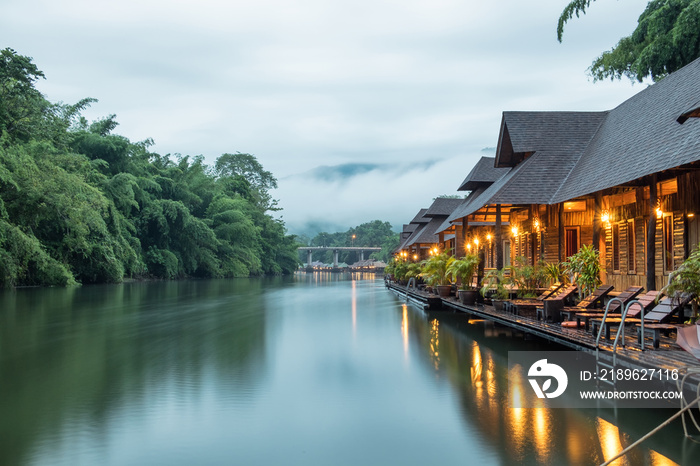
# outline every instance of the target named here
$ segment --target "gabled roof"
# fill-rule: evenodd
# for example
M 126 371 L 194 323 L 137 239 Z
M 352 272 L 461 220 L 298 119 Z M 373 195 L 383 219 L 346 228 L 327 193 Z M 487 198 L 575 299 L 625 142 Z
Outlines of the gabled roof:
M 444 220 L 444 217 L 433 217 L 428 224 L 421 229 L 416 231 L 406 242 L 406 246 L 410 246 L 416 244 L 433 244 L 438 243 L 439 239 L 437 229 Z
M 428 223 L 430 219 L 424 216 L 428 209 L 422 208 L 410 222 L 411 223 L 417 224 L 421 224 Z
M 429 207 L 423 217 L 436 217 L 440 216 L 445 217 L 449 216 L 461 203 L 464 200 L 461 198 L 436 198 L 431 206 Z
M 459 185 L 458 191 L 472 191 L 480 187 L 485 187 L 496 181 L 509 170 L 506 168 L 495 168 L 495 157 L 482 157 L 475 165 L 460 186 Z
M 495 162 L 495 167 L 513 167 L 535 152 L 540 151 L 545 151 L 564 153 L 582 153 L 609 112 L 520 112 L 508 111 L 503 113 Z
M 700 119 L 693 118 L 680 125 L 677 119 L 697 105 L 700 94 L 700 58 L 635 95 L 610 112 L 580 159 L 551 201 L 555 203 L 593 193 L 597 191 L 631 182 L 640 178 L 694 162 L 700 161 Z

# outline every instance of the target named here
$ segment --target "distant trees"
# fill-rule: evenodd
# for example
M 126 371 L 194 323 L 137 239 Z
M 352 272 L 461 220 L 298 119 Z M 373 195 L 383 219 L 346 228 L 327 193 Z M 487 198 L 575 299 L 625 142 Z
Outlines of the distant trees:
M 392 252 L 399 242 L 399 233 L 393 233 L 391 223 L 374 220 L 349 229 L 344 232 L 329 233 L 325 232 L 319 233 L 309 241 L 309 246 L 322 247 L 331 247 L 335 246 L 342 247 L 355 246 L 382 247 L 382 251 L 365 256 L 365 260 L 371 258 L 388 262 Z M 339 251 L 339 258 L 340 262 L 353 263 L 359 260 L 359 254 L 351 251 Z M 333 259 L 333 254 L 330 250 L 324 253 L 316 253 L 313 258 L 329 264 Z M 306 262 L 306 256 L 301 259 Z
M 296 243 L 293 236 L 286 235 L 284 224 L 266 213 L 275 207 L 267 191 L 276 185 L 276 179 L 250 154 L 223 154 L 214 167 L 207 167 L 202 157 L 179 156 L 175 159 L 148 151 L 152 141 L 133 142 L 112 132 L 118 125 L 113 115 L 89 125 L 79 112 L 95 99 L 85 99 L 76 105 L 50 104 L 34 87 L 35 80 L 45 77 L 29 59 L 10 49 L 4 49 L 0 56 L 0 286 L 37 285 L 67 285 L 77 283 L 119 282 L 125 277 L 225 277 L 289 273 L 297 268 Z
M 594 60 L 589 70 L 595 80 L 621 78 L 623 75 L 640 82 L 647 76 L 656 81 L 686 65 L 700 56 L 700 0 L 651 0 L 639 18 L 637 27 L 631 35 L 621 39 L 617 45 Z M 594 0 L 573 0 L 565 7 L 559 19 L 557 31 L 558 41 L 562 40 L 564 26 L 573 16 L 583 14 Z

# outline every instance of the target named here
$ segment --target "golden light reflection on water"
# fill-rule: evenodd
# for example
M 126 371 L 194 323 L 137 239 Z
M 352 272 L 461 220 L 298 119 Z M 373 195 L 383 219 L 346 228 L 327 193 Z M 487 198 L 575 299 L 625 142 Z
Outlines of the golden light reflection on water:
M 624 448 L 620 439 L 620 435 L 619 428 L 599 417 L 596 419 L 596 428 L 604 460 L 608 461 L 618 454 Z M 625 456 L 613 461 L 612 466 L 620 466 L 630 464 Z
M 352 282 L 351 304 L 352 310 L 352 320 L 353 336 L 357 335 L 356 334 L 357 328 L 357 297 L 356 282 L 354 279 Z
M 552 451 L 553 437 L 554 435 L 550 409 L 546 408 L 543 401 L 539 399 L 535 403 L 539 406 L 533 409 L 533 424 L 532 429 L 537 457 L 540 463 L 545 464 L 550 463 L 550 458 Z
M 678 464 L 665 456 L 651 449 L 650 454 L 651 463 L 650 461 L 651 466 L 679 466 Z
M 439 322 L 436 318 L 431 321 L 430 338 L 430 347 L 431 357 L 435 367 L 435 371 L 439 369 L 440 362 L 439 347 Z
M 402 304 L 402 316 L 401 331 L 403 339 L 404 351 L 405 360 L 408 361 L 409 351 L 408 353 L 409 345 L 409 333 L 408 326 L 409 328 L 408 315 L 408 308 L 406 304 Z

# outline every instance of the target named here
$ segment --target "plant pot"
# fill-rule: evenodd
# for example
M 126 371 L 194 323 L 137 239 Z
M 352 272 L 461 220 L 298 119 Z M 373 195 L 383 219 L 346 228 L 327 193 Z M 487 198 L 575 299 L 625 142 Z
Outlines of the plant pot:
M 495 310 L 498 311 L 504 311 L 505 307 L 505 300 L 499 299 L 492 299 L 492 303 Z
M 459 290 L 458 293 L 459 299 L 461 303 L 467 305 L 471 305 L 475 304 L 478 296 L 478 290 Z
M 451 285 L 437 285 L 436 287 L 438 296 L 442 298 L 446 298 L 450 297 Z

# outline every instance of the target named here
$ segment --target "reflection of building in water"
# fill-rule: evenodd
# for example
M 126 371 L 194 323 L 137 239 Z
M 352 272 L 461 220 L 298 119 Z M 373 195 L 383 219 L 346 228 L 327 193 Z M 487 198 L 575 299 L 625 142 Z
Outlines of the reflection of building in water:
M 436 318 L 431 321 L 430 338 L 430 352 L 434 365 L 436 371 L 439 370 L 440 363 L 439 344 L 439 322 Z
M 634 432 L 622 435 L 615 425 L 587 412 L 571 409 L 551 409 L 546 407 L 544 401 L 537 399 L 527 379 L 526 369 L 518 366 L 508 370 L 507 350 L 532 349 L 528 343 L 508 338 L 492 339 L 484 334 L 494 335 L 495 326 L 487 327 L 484 322 L 470 323 L 464 315 L 443 313 L 436 318 L 434 313 L 427 320 L 423 312 L 403 307 L 402 330 L 410 328 L 410 337 L 423 350 L 418 352 L 428 356 L 423 359 L 443 380 L 447 379 L 457 394 L 460 411 L 470 435 L 481 437 L 477 440 L 490 445 L 497 451 L 503 464 L 556 464 L 579 465 L 599 464 L 618 453 L 628 444 L 627 438 L 637 439 L 659 423 L 657 419 L 651 419 L 651 427 L 640 426 L 636 418 L 620 421 Z M 660 449 L 670 457 L 681 454 L 668 445 L 659 444 L 649 444 L 620 464 L 645 464 L 658 465 L 675 464 L 666 456 L 648 448 Z M 524 405 L 527 397 L 528 404 L 536 408 L 511 408 Z M 678 438 L 680 443 L 683 435 L 680 431 Z

